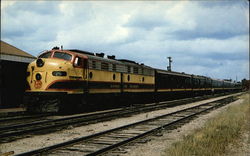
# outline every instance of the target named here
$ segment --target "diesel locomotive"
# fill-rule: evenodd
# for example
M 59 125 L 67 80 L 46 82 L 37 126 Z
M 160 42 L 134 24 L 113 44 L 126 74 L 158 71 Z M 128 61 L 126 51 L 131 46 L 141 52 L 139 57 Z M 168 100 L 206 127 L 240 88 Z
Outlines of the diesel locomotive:
M 39 55 L 37 59 L 29 64 L 27 71 L 27 87 L 25 99 L 26 106 L 29 111 L 50 112 L 84 110 L 90 104 L 101 107 L 107 104 L 111 104 L 118 105 L 122 103 L 130 103 L 155 102 L 159 101 L 200 95 L 234 91 L 239 91 L 241 88 L 239 84 L 227 81 L 213 79 L 208 77 L 168 71 L 154 68 L 130 60 L 120 59 L 116 59 L 114 55 L 104 58 L 104 53 L 94 53 L 75 49 L 65 50 L 55 47 L 51 50 L 46 51 Z

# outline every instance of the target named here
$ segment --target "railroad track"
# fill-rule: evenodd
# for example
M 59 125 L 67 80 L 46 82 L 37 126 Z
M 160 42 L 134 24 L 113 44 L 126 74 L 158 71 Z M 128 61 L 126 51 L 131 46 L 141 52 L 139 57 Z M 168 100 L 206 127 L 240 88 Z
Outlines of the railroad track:
M 42 114 L 25 114 L 19 115 L 8 117 L 1 117 L 0 120 L 0 124 L 1 128 L 3 126 L 8 126 L 16 124 L 31 122 L 32 122 L 44 119 L 44 118 L 55 115 L 54 113 L 44 113 Z
M 28 155 L 36 155 L 40 154 L 49 155 L 96 155 L 111 152 L 110 155 L 114 154 L 119 155 L 120 150 L 118 150 L 123 148 L 117 148 L 132 142 L 158 132 L 163 129 L 173 129 L 173 127 L 179 126 L 193 118 L 203 113 L 211 110 L 225 105 L 235 100 L 233 96 L 225 98 L 219 100 L 202 104 L 171 113 L 152 118 L 123 126 L 105 131 L 87 136 L 75 139 L 69 141 L 54 145 L 28 152 L 19 154 L 19 156 Z
M 7 142 L 15 140 L 21 138 L 25 137 L 30 134 L 35 134 L 41 132 L 44 134 L 50 132 L 63 129 L 64 128 L 70 126 L 75 126 L 86 125 L 91 123 L 95 123 L 109 120 L 140 113 L 145 112 L 162 109 L 165 108 L 188 103 L 205 99 L 209 98 L 207 97 L 209 96 L 203 97 L 190 98 L 178 100 L 163 102 L 157 103 L 159 104 L 152 103 L 152 104 L 132 106 L 132 107 L 121 109 L 117 109 L 109 111 L 102 112 L 89 114 L 80 115 L 76 116 L 57 119 L 51 119 L 23 124 L 12 125 L 8 126 L 1 126 L 0 129 L 0 136 L 1 140 L 0 142 Z

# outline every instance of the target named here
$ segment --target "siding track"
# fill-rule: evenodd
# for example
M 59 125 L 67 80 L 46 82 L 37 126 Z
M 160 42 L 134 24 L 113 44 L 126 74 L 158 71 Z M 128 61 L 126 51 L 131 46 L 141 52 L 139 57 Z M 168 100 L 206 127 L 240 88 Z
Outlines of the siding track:
M 211 102 L 210 102 L 185 109 L 145 120 L 116 128 L 105 131 L 91 135 L 75 139 L 65 142 L 44 148 L 24 153 L 18 155 L 38 155 L 42 154 L 47 155 L 94 155 L 103 154 L 107 152 L 111 152 L 110 155 L 112 155 L 112 151 L 111 151 L 136 140 L 143 138 L 148 135 L 158 132 L 163 129 L 167 129 L 175 127 L 180 125 L 199 115 L 203 113 L 225 105 L 235 100 L 236 100 L 235 96 L 232 96 Z M 116 149 L 113 153 L 119 154 Z
M 101 112 L 79 115 L 70 117 L 66 117 L 58 119 L 42 119 L 41 121 L 37 121 L 19 124 L 9 125 L 5 126 L 0 124 L 0 138 L 1 138 L 0 142 L 7 142 L 22 138 L 28 136 L 31 134 L 36 134 L 43 133 L 43 134 L 59 130 L 61 130 L 66 127 L 71 126 L 79 126 L 105 121 L 133 115 L 138 114 L 144 112 L 148 112 L 174 106 L 181 105 L 214 97 L 221 96 L 221 94 L 217 94 L 216 96 L 203 96 L 199 97 L 182 99 L 157 103 L 145 104 L 140 105 L 136 105 L 129 107 L 111 110 Z

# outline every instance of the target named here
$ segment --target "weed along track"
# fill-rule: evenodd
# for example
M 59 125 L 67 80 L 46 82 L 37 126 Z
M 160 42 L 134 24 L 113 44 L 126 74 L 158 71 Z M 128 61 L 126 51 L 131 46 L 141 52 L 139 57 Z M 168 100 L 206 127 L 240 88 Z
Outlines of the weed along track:
M 118 154 L 124 152 L 124 148 L 126 148 L 129 146 L 123 146 L 129 143 L 137 142 L 149 135 L 157 133 L 163 129 L 172 129 L 183 124 L 193 118 L 201 114 L 230 103 L 236 99 L 235 96 L 231 96 L 218 100 L 202 104 L 171 113 L 159 116 L 145 120 L 123 126 L 117 128 L 111 129 L 98 133 L 93 134 L 88 136 L 82 137 L 58 144 L 57 144 L 36 150 L 20 154 L 18 155 L 34 155 L 38 154 L 55 155 L 94 155 L 103 154 L 110 151 L 110 154 Z

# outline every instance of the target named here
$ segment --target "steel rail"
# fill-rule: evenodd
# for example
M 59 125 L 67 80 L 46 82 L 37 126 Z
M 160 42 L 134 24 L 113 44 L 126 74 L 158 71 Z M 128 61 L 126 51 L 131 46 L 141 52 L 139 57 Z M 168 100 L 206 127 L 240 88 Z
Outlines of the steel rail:
M 104 112 L 97 113 L 70 117 L 58 119 L 43 121 L 39 121 L 25 124 L 21 124 L 10 126 L 0 127 L 0 138 L 12 137 L 14 136 L 21 135 L 29 133 L 35 133 L 33 132 L 44 130 L 56 128 L 62 128 L 69 125 L 81 124 L 82 125 L 87 124 L 91 122 L 98 122 L 108 120 L 115 118 L 138 113 L 143 112 L 155 110 L 168 107 L 187 103 L 193 101 L 191 102 L 197 101 L 202 99 L 206 99 L 203 97 L 197 97 L 195 98 L 189 98 L 178 100 L 169 101 L 163 102 L 160 103 L 155 105 L 155 103 L 152 104 L 147 106 L 144 105 L 140 106 L 136 106 L 124 109 L 119 109 L 114 111 Z
M 234 100 L 231 96 L 223 99 L 202 104 L 181 110 L 159 116 L 149 119 L 137 122 L 123 126 L 108 130 L 87 136 L 75 139 L 65 142 L 35 150 L 19 154 L 19 156 L 27 155 L 46 154 L 50 154 L 47 152 L 52 152 L 51 154 L 59 154 L 56 152 L 67 151 L 72 152 L 71 150 L 75 147 L 70 148 L 69 146 L 86 145 L 81 147 L 86 147 L 96 145 L 98 149 L 92 150 L 82 148 L 81 151 L 79 148 L 78 150 L 86 155 L 97 155 L 115 148 L 137 139 L 143 137 L 163 128 L 169 127 L 181 122 L 187 119 L 189 119 L 202 113 L 210 110 L 224 105 Z M 102 141 L 101 137 L 108 137 L 112 138 L 119 135 L 126 134 L 126 129 L 127 131 L 128 137 L 123 138 L 121 141 L 115 142 L 102 142 L 98 142 L 98 136 Z M 131 136 L 131 130 L 137 131 L 141 131 L 143 132 L 138 132 Z M 145 127 L 145 125 L 147 129 L 144 131 L 140 129 Z M 103 143 L 103 146 L 99 145 Z
M 157 103 L 145 104 L 138 104 L 140 105 L 135 104 L 131 107 L 120 109 L 115 109 L 115 111 L 112 110 L 107 112 L 110 113 L 121 112 L 125 110 L 130 110 L 134 108 L 141 109 L 145 109 L 153 107 L 155 108 L 159 107 L 159 108 L 167 106 L 175 106 L 179 104 L 185 104 L 185 102 L 188 102 L 193 101 L 193 102 L 204 99 L 210 98 L 212 96 L 205 96 L 207 97 L 202 96 L 200 97 L 188 98 L 176 100 L 166 101 Z M 99 112 L 101 113 L 96 113 L 85 115 L 87 114 L 71 117 L 69 117 L 58 119 L 42 121 L 30 122 L 32 123 L 19 124 L 4 126 L 0 127 L 0 131 L 5 130 L 9 130 L 18 128 L 23 127 L 21 128 L 25 127 L 42 124 L 48 123 L 53 121 L 54 122 L 68 120 L 76 119 L 85 117 L 89 117 L 99 115 L 104 115 L 108 113 L 106 112 Z M 32 118 L 32 116 L 27 116 L 29 117 L 19 118 L 17 119 L 19 120 L 28 118 Z M 11 118 L 10 120 L 15 120 L 15 118 Z M 44 115 L 37 115 L 37 117 L 42 116 Z M 6 120 L 9 120 L 8 117 Z M 4 120 L 6 119 L 1 119 Z M 217 96 L 219 96 L 218 94 Z M 167 104 L 169 105 L 166 105 Z
M 51 116 L 56 114 L 54 113 L 44 113 L 42 114 L 28 115 L 21 115 L 10 117 L 2 117 L 0 118 L 0 122 L 5 122 L 17 120 L 30 119 L 45 117 Z

